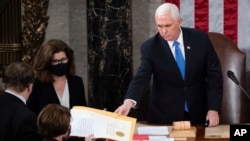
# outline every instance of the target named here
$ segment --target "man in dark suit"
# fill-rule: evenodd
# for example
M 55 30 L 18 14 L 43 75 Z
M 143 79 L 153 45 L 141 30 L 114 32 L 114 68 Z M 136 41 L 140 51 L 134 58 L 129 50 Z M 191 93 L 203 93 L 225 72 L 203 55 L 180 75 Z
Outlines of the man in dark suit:
M 142 44 L 141 49 L 141 63 L 137 73 L 131 82 L 123 104 L 116 109 L 115 113 L 120 114 L 127 115 L 131 108 L 138 106 L 142 97 L 150 83 L 151 75 L 153 76 L 153 81 L 152 92 L 149 99 L 148 114 L 147 119 L 148 123 L 161 124 L 170 124 L 174 121 L 186 120 L 190 120 L 192 124 L 204 124 L 207 120 L 210 121 L 209 126 L 215 126 L 219 124 L 219 115 L 222 99 L 222 86 L 223 82 L 221 68 L 217 55 L 206 33 L 202 31 L 195 29 L 181 27 L 182 20 L 179 13 L 179 9 L 173 4 L 169 3 L 165 3 L 158 7 L 155 13 L 155 19 L 158 31 L 156 35 Z M 178 56 L 174 49 L 178 48 L 174 45 L 176 40 L 179 44 L 177 45 L 180 49 L 182 61 L 184 58 L 184 66 L 180 69 L 176 60 Z
M 21 63 L 13 63 L 9 65 L 6 69 L 4 76 L 5 87 L 5 91 L 0 97 L 0 141 L 37 141 L 41 140 L 41 138 L 37 131 L 36 120 L 36 115 L 27 108 L 25 104 L 32 90 L 33 85 L 35 77 L 34 71 L 31 66 L 25 63 L 19 62 Z

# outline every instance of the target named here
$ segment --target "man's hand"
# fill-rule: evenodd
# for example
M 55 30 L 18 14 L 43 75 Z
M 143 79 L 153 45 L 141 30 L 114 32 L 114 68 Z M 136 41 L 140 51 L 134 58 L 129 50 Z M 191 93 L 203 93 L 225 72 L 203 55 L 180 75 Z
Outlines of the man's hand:
M 209 120 L 209 126 L 208 124 L 209 127 L 216 126 L 219 124 L 219 116 L 218 112 L 213 110 L 209 110 L 206 117 L 206 120 Z
M 131 100 L 127 99 L 125 100 L 124 100 L 123 104 L 116 109 L 115 112 L 116 114 L 121 115 L 128 115 L 130 110 L 133 106 L 134 104 Z
M 92 134 L 88 135 L 86 138 L 85 136 L 85 141 L 95 141 L 94 135 Z

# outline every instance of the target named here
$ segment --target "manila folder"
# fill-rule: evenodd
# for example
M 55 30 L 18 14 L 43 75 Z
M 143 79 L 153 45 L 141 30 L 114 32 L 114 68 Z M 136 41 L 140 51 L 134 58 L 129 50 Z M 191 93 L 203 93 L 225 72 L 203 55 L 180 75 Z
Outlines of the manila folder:
M 118 115 L 112 112 L 102 110 L 83 106 L 74 106 L 71 110 L 72 119 L 71 124 L 71 131 L 70 136 L 86 137 L 87 136 L 91 134 L 93 134 L 95 138 L 102 138 L 115 140 L 124 141 L 130 141 L 132 140 L 136 124 L 136 119 L 134 118 L 122 115 Z

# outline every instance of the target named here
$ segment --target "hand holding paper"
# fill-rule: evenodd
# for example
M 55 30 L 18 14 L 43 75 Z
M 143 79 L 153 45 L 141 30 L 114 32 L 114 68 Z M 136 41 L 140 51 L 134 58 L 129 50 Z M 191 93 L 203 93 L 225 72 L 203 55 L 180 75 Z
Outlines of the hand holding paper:
M 72 108 L 71 111 L 72 118 L 71 127 L 71 136 L 78 136 L 85 137 L 90 134 L 93 134 L 95 138 L 101 138 L 112 139 L 122 141 L 128 141 L 132 139 L 135 127 L 136 121 L 136 119 L 134 118 L 129 117 L 120 115 L 120 116 L 114 113 L 110 112 L 82 106 L 77 106 Z

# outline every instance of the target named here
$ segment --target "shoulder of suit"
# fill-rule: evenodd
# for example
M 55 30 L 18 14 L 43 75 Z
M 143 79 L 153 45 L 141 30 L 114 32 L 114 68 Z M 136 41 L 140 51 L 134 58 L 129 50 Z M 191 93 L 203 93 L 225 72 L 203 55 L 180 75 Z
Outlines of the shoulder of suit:
M 189 34 L 200 34 L 198 35 L 202 34 L 206 34 L 208 33 L 202 30 L 193 28 L 185 27 L 181 27 L 183 34 L 186 34 L 184 33 Z
M 145 41 L 144 40 L 143 45 L 148 45 L 152 44 L 159 43 L 161 38 L 159 33 L 157 33 L 157 34 L 151 37 Z

